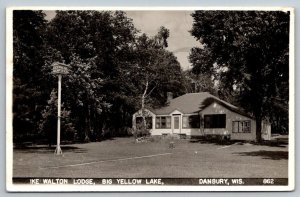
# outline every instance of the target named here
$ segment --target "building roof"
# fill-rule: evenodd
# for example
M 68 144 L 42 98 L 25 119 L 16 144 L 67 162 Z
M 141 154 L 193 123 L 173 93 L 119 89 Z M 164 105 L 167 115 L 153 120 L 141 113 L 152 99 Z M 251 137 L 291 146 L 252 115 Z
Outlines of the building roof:
M 171 100 L 167 106 L 160 108 L 150 110 L 155 114 L 158 115 L 166 115 L 171 113 L 176 110 L 180 111 L 184 114 L 188 114 L 197 113 L 199 112 L 208 106 L 212 103 L 215 102 L 226 107 L 230 110 L 240 114 L 245 115 L 249 117 L 250 116 L 241 111 L 235 106 L 214 96 L 207 92 L 203 92 L 199 93 L 189 93 L 178 97 Z

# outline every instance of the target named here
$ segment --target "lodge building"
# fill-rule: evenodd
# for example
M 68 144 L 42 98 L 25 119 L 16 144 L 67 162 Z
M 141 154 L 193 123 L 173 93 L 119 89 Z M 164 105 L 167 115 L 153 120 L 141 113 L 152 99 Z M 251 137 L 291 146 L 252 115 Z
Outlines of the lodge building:
M 256 123 L 255 119 L 235 106 L 214 96 L 207 92 L 202 92 L 200 93 L 189 93 L 169 100 L 168 105 L 161 108 L 153 109 L 144 109 L 143 113 L 141 109 L 133 115 L 133 128 L 137 129 L 143 120 L 142 113 L 146 114 L 147 127 L 150 131 L 151 135 L 155 136 L 160 135 L 173 135 L 181 137 L 186 137 L 190 138 L 204 136 L 220 136 L 234 140 L 247 140 L 252 141 L 256 139 Z M 271 136 L 271 125 L 263 120 L 262 127 L 262 139 L 269 140 Z

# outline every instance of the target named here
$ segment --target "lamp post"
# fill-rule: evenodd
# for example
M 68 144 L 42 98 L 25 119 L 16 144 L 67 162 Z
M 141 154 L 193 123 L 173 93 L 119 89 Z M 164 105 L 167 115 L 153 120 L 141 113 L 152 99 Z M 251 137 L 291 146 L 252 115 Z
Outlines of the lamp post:
M 62 151 L 60 145 L 60 132 L 61 128 L 60 128 L 61 110 L 61 85 L 62 75 L 66 75 L 69 74 L 69 70 L 70 66 L 62 63 L 56 62 L 55 62 L 52 64 L 53 68 L 53 74 L 58 76 L 58 107 L 57 124 L 57 145 L 54 154 L 57 155 L 61 155 L 62 153 Z

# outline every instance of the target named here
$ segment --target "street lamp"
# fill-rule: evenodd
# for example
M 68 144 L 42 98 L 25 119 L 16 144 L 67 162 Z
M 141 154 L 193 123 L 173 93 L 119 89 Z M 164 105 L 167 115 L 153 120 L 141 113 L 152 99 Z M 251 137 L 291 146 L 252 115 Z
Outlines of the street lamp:
M 56 62 L 55 62 L 52 64 L 53 68 L 52 72 L 53 74 L 58 76 L 58 108 L 57 125 L 57 144 L 56 149 L 54 153 L 54 154 L 59 155 L 63 154 L 60 146 L 60 127 L 61 109 L 61 85 L 62 75 L 66 75 L 70 73 L 69 72 L 70 66 L 62 63 Z

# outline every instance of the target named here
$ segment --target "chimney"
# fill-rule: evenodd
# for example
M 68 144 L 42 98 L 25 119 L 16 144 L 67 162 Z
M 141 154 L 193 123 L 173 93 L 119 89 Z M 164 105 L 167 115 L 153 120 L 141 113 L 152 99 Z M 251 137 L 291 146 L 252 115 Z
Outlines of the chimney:
M 173 93 L 171 92 L 167 92 L 167 103 L 171 103 L 170 102 L 173 98 Z

